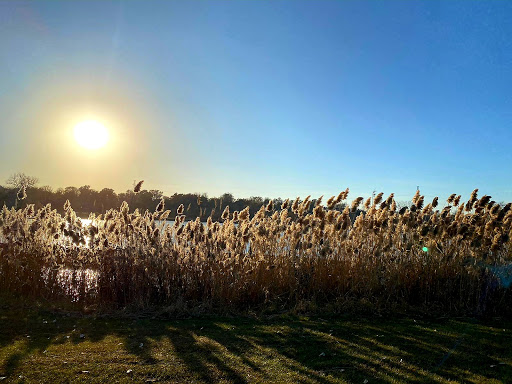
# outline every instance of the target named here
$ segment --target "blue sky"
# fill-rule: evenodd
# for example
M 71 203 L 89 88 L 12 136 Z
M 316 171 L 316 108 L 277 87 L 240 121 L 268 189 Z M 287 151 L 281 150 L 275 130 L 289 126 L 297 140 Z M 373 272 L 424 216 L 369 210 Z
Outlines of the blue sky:
M 512 2 L 503 1 L 271 1 L 101 1 L 79 2 L 50 1 L 26 2 L 0 1 L 0 117 L 0 184 L 16 170 L 40 177 L 40 185 L 110 187 L 123 192 L 137 179 L 146 179 L 145 186 L 166 192 L 206 192 L 212 197 L 228 191 L 238 197 L 253 196 L 282 197 L 332 195 L 349 186 L 355 195 L 368 196 L 374 190 L 395 193 L 401 201 L 413 195 L 417 185 L 428 198 L 458 193 L 467 196 L 475 187 L 499 200 L 512 200 L 512 161 L 510 146 L 512 135 Z M 104 121 L 112 136 L 111 144 L 95 154 L 80 150 L 71 143 L 72 123 L 88 117 Z

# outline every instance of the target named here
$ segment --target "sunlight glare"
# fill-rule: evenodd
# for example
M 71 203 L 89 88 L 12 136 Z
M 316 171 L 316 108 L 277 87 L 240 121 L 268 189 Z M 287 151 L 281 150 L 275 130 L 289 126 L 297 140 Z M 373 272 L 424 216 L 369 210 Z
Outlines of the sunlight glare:
M 105 126 L 101 123 L 97 121 L 91 120 L 79 122 L 74 128 L 74 136 L 79 145 L 87 149 L 93 150 L 98 149 L 104 147 L 107 143 L 109 139 L 109 135 L 108 131 Z

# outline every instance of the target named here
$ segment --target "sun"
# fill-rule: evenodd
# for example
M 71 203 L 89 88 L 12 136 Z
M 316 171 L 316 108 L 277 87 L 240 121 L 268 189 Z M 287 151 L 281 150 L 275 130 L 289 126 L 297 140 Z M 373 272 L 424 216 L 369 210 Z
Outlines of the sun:
M 78 123 L 74 128 L 74 136 L 79 145 L 87 149 L 92 150 L 100 149 L 106 145 L 109 139 L 109 134 L 107 128 L 101 123 L 97 121 L 93 120 L 89 120 Z

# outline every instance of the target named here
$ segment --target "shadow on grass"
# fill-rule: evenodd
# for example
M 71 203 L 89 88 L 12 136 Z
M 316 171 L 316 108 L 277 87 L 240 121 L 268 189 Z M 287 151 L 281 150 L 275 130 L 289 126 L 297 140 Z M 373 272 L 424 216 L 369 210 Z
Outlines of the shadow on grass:
M 58 315 L 48 312 L 33 310 L 18 310 L 11 308 L 0 313 L 0 376 L 12 377 L 22 371 L 24 364 L 43 364 L 46 350 L 57 347 L 53 353 L 67 353 L 67 360 L 85 353 L 90 364 L 98 367 L 105 363 L 96 351 L 105 351 L 109 357 L 110 379 L 118 380 L 126 376 L 126 368 L 134 364 L 140 372 L 142 381 L 177 381 L 181 378 L 190 382 L 217 382 L 244 383 L 258 381 L 283 381 L 309 383 L 356 382 L 449 382 L 453 380 L 467 382 L 483 382 L 487 381 L 512 382 L 512 322 L 496 320 L 483 322 L 472 319 L 416 320 L 408 318 L 380 319 L 283 317 L 271 319 L 223 318 L 195 318 L 186 320 L 128 319 L 109 319 Z M 121 351 L 118 355 L 108 353 L 112 345 L 120 345 Z

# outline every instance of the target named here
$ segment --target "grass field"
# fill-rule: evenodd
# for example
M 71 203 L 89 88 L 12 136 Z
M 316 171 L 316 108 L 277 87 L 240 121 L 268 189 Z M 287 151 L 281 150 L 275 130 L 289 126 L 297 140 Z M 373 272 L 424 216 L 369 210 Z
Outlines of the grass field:
M 202 317 L 170 320 L 149 316 L 97 317 L 39 309 L 33 306 L 23 308 L 0 303 L 0 381 L 20 383 L 117 382 L 184 382 L 191 383 L 212 382 L 235 383 L 280 382 L 323 383 L 401 383 L 411 382 L 454 383 L 512 383 L 512 321 L 498 318 L 480 320 L 468 318 L 432 319 L 406 317 L 384 318 L 375 317 L 359 318 L 353 315 L 332 317 L 282 315 L 264 318 Z

